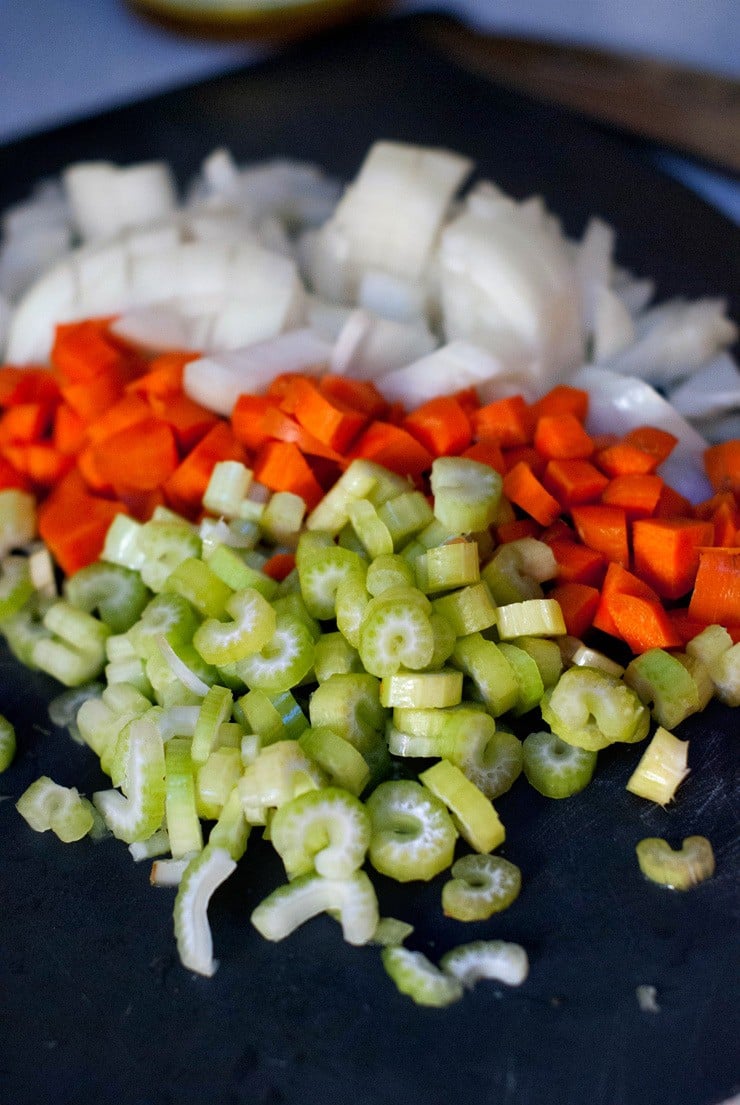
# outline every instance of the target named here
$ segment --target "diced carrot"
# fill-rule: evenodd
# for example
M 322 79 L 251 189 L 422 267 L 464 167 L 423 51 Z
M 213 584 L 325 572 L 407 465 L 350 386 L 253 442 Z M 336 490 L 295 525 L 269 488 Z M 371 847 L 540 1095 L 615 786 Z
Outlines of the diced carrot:
M 262 567 L 263 573 L 279 582 L 286 578 L 295 567 L 295 554 L 288 552 L 274 553 Z
M 648 474 L 654 472 L 659 462 L 654 454 L 625 441 L 618 441 L 596 451 L 593 458 L 595 465 L 608 476 L 613 477 L 630 474 Z
M 172 428 L 180 451 L 187 452 L 193 448 L 218 421 L 218 416 L 190 398 L 184 392 L 166 398 L 150 394 L 149 401 L 151 410 Z
M 562 582 L 571 582 L 597 586 L 601 584 L 607 569 L 607 561 L 603 554 L 572 539 L 555 539 L 548 541 L 557 565 L 557 579 Z
M 688 609 L 681 607 L 674 607 L 666 611 L 669 619 L 674 630 L 680 638 L 682 645 L 686 644 L 702 631 L 706 628 L 706 623 L 697 621 L 689 616 Z
M 496 536 L 498 544 L 504 544 L 527 537 L 531 537 L 538 538 L 541 531 L 539 524 L 530 518 L 516 518 L 512 520 L 504 522 L 496 526 Z
M 534 444 L 539 453 L 549 459 L 586 459 L 593 454 L 593 441 L 577 417 L 570 412 L 560 414 L 543 415 L 536 422 L 534 433 Z
M 523 462 L 519 462 L 515 467 L 506 473 L 503 479 L 503 492 L 506 497 L 543 526 L 549 526 L 560 514 L 560 504 L 545 488 L 536 477 L 529 466 Z
M 5 365 L 0 368 L 0 407 L 10 407 L 20 403 L 54 403 L 59 397 L 58 383 L 52 372 L 45 368 L 20 367 Z
M 291 442 L 269 441 L 261 447 L 255 458 L 253 468 L 255 478 L 273 491 L 289 491 L 303 498 L 309 510 L 314 508 L 323 495 L 323 491 L 308 463 L 298 447 Z
M 7 459 L 0 455 L 0 490 L 16 489 L 26 491 L 31 490 L 31 483 L 27 476 L 17 470 Z
M 52 444 L 45 442 L 33 442 L 3 447 L 3 454 L 14 468 L 28 477 L 33 483 L 45 488 L 49 488 L 66 474 L 74 463 L 73 458 L 59 452 Z
M 588 412 L 589 402 L 589 396 L 587 391 L 566 385 L 557 385 L 532 404 L 532 414 L 536 420 L 545 415 L 560 415 L 566 413 L 572 414 L 581 422 L 585 421 Z
M 678 517 L 691 517 L 693 513 L 693 508 L 690 501 L 669 485 L 664 483 L 659 500 L 654 512 L 654 516 L 667 518 Z
M 160 487 L 150 491 L 124 491 L 118 496 L 119 500 L 124 506 L 129 514 L 139 521 L 148 521 L 157 507 L 166 505 L 166 498 L 164 492 Z
M 125 510 L 122 504 L 90 495 L 79 473 L 73 468 L 56 486 L 38 509 L 38 526 L 40 535 L 65 573 L 72 574 L 88 564 L 99 558 L 107 531 L 114 517 Z
M 592 463 L 582 459 L 549 460 L 542 477 L 543 484 L 558 500 L 564 508 L 598 501 L 609 481 Z
M 277 401 L 273 398 L 263 395 L 242 394 L 238 398 L 231 415 L 231 427 L 235 438 L 251 452 L 255 451 L 268 440 L 270 436 L 263 428 L 263 419 L 266 412 L 272 409 L 277 405 Z
M 503 447 L 502 452 L 506 466 L 506 471 L 510 471 L 520 463 L 526 464 L 537 477 L 541 480 L 547 465 L 547 460 L 531 445 Z
M 84 383 L 99 375 L 114 376 L 120 381 L 132 378 L 141 372 L 143 363 L 130 352 L 125 352 L 119 343 L 109 334 L 109 319 L 89 319 L 82 321 L 57 325 L 50 357 L 52 363 L 65 382 Z
M 740 439 L 736 438 L 708 447 L 704 453 L 704 464 L 707 476 L 715 491 L 731 490 L 736 494 L 740 494 Z
M 375 421 L 365 429 L 352 450 L 352 456 L 370 459 L 401 475 L 408 475 L 416 479 L 430 469 L 434 458 L 424 446 L 402 428 L 383 421 Z
M 152 491 L 163 485 L 176 470 L 179 460 L 175 438 L 171 428 L 164 422 L 151 416 L 149 420 L 118 431 L 92 446 L 95 464 L 101 478 L 112 485 L 117 494 Z
M 291 390 L 296 379 L 302 378 L 302 373 L 282 373 L 272 379 L 266 391 L 266 395 L 280 403 Z
M 77 468 L 82 476 L 88 488 L 92 493 L 106 497 L 112 497 L 114 493 L 113 485 L 107 477 L 103 475 L 99 467 L 97 450 L 91 446 L 87 446 L 80 451 L 76 458 Z
M 493 441 L 503 447 L 531 444 L 534 427 L 534 421 L 530 407 L 521 395 L 514 395 L 487 404 L 475 411 L 472 418 L 474 433 L 479 440 Z
M 494 442 L 484 441 L 480 441 L 473 444 L 459 454 L 463 457 L 469 458 L 485 464 L 502 474 L 506 471 L 506 463 L 501 448 Z
M 355 380 L 351 378 L 337 375 L 327 374 L 321 378 L 319 386 L 323 394 L 332 401 L 336 401 L 353 410 L 365 415 L 370 420 L 386 417 L 390 405 L 370 380 Z
M 567 631 L 571 636 L 582 637 L 592 626 L 594 617 L 600 601 L 599 591 L 594 587 L 582 583 L 572 582 L 564 582 L 554 587 L 548 594 L 548 598 L 556 599 L 561 607 Z
M 712 543 L 714 535 L 712 523 L 689 519 L 637 519 L 632 526 L 634 571 L 663 598 L 677 599 L 688 593 L 694 582 L 699 562 L 699 548 Z
M 335 463 L 342 467 L 346 466 L 344 458 L 341 454 L 319 440 L 292 417 L 276 406 L 269 406 L 262 417 L 261 428 L 265 435 L 265 440 L 270 439 L 293 442 L 305 455 L 313 457 L 322 457 Z
M 67 404 L 63 402 L 57 407 L 54 417 L 54 423 L 52 435 L 53 444 L 59 451 L 68 455 L 75 455 L 82 449 L 87 439 L 87 425 L 80 415 Z
M 101 372 L 87 381 L 63 384 L 60 390 L 64 400 L 88 424 L 95 421 L 116 404 L 123 394 L 123 383 L 118 375 L 112 372 Z
M 50 403 L 29 402 L 17 404 L 7 409 L 0 417 L 0 447 L 7 444 L 18 443 L 30 443 L 36 441 L 44 436 L 51 425 L 54 409 Z
M 625 511 L 620 507 L 601 504 L 588 504 L 571 508 L 571 516 L 580 540 L 586 545 L 624 567 L 629 563 L 628 529 Z
M 95 445 L 124 430 L 129 430 L 136 426 L 149 421 L 152 416 L 152 411 L 146 401 L 135 394 L 123 394 L 119 400 L 98 418 L 89 424 L 87 431 L 87 438 L 90 443 Z
M 314 381 L 304 377 L 296 376 L 280 403 L 281 409 L 292 416 L 316 439 L 338 452 L 346 452 L 369 420 L 365 415 L 326 396 Z
M 700 550 L 698 568 L 688 609 L 689 616 L 707 624 L 740 625 L 740 546 L 729 548 L 707 548 Z
M 735 503 L 726 500 L 717 506 L 710 519 L 714 530 L 714 538 L 712 543 L 716 546 L 731 546 L 738 543 L 738 537 L 740 533 L 740 507 Z
M 622 438 L 626 444 L 632 445 L 654 456 L 658 465 L 665 461 L 677 444 L 678 438 L 674 435 L 660 428 L 646 425 L 632 429 Z
M 460 454 L 471 443 L 472 429 L 470 419 L 460 403 L 453 396 L 435 398 L 423 404 L 405 418 L 402 426 L 436 457 Z
M 475 387 L 468 387 L 452 394 L 453 396 L 466 413 L 471 422 L 474 414 L 481 406 L 481 402 Z
M 638 654 L 653 648 L 669 649 L 681 646 L 682 641 L 659 600 L 650 600 L 643 597 L 627 594 L 615 594 L 610 598 L 609 611 L 614 622 L 618 636 L 627 643 L 633 652 Z
M 241 445 L 235 438 L 226 422 L 219 421 L 213 427 L 181 462 L 173 473 L 164 483 L 164 490 L 167 500 L 173 509 L 190 517 L 198 514 L 202 506 L 202 500 L 215 464 L 222 461 L 233 460 L 244 462 L 245 454 Z
M 629 519 L 644 518 L 652 516 L 658 506 L 664 486 L 664 482 L 661 477 L 655 474 L 628 474 L 613 478 L 604 489 L 601 498 L 603 503 L 623 507 Z
M 601 586 L 601 596 L 599 606 L 594 619 L 594 626 L 607 633 L 618 635 L 617 627 L 610 612 L 613 595 L 624 594 L 642 598 L 654 603 L 660 600 L 653 589 L 635 575 L 614 562 L 608 564 L 607 570 Z
M 183 371 L 185 364 L 196 358 L 199 354 L 191 353 L 166 353 L 155 357 L 149 364 L 148 371 L 127 385 L 127 390 L 148 398 L 156 397 L 163 398 L 179 394 L 182 389 Z

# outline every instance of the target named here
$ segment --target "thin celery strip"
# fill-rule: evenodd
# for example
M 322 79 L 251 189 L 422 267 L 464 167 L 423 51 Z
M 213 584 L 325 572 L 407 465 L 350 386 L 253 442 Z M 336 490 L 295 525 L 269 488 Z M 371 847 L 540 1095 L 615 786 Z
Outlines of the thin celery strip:
M 127 843 L 145 839 L 161 827 L 165 812 L 165 764 L 163 743 L 155 722 L 144 718 L 137 718 L 129 724 L 125 796 L 114 790 L 95 792 L 93 800 L 113 834 Z
M 452 878 L 442 887 L 442 904 L 445 915 L 464 922 L 486 920 L 495 914 L 508 908 L 518 896 L 521 888 L 521 871 L 516 865 L 501 857 L 484 854 L 473 854 L 462 857 L 453 864 L 451 871 Z
M 453 976 L 466 988 L 471 988 L 482 979 L 502 982 L 510 986 L 517 986 L 522 984 L 528 976 L 529 966 L 527 954 L 520 945 L 499 940 L 477 941 L 453 949 L 442 957 L 440 965 L 445 972 Z
M 213 959 L 213 941 L 207 914 L 208 905 L 215 890 L 226 881 L 236 868 L 236 862 L 225 848 L 213 847 L 209 844 L 188 865 L 180 882 L 174 908 L 174 931 L 180 960 L 185 968 L 210 978 L 215 972 L 219 963 Z
M 580 639 L 567 635 L 558 639 L 558 644 L 563 662 L 566 666 L 584 666 L 598 669 L 619 677 L 624 674 L 625 667 L 598 650 L 588 647 Z
M 210 753 L 205 763 L 197 768 L 195 786 L 197 815 L 207 820 L 215 820 L 220 817 L 225 805 L 243 773 L 243 765 L 240 747 L 226 747 L 218 747 Z
M 219 817 L 210 834 L 208 842 L 210 846 L 224 848 L 235 861 L 241 859 L 246 850 L 251 828 L 246 819 L 237 787 L 235 786 L 224 804 Z
M 16 802 L 16 808 L 32 830 L 38 832 L 53 831 L 63 843 L 73 842 L 81 839 L 89 833 L 94 823 L 93 811 L 89 802 L 80 796 L 76 788 L 67 788 L 56 783 L 47 776 L 41 776 L 32 783 Z
M 205 763 L 218 740 L 219 727 L 230 718 L 233 706 L 233 695 L 228 688 L 214 684 L 209 689 L 202 702 L 192 739 L 192 748 L 191 753 L 194 764 L 199 766 Z
M 337 787 L 328 787 L 303 793 L 277 809 L 270 823 L 271 842 L 282 859 L 289 879 L 314 872 L 330 879 L 347 879 L 362 866 L 370 843 L 371 829 L 370 817 L 364 805 L 353 795 Z
M 194 770 L 191 754 L 191 742 L 184 738 L 173 738 L 165 746 L 166 789 L 165 796 L 165 816 L 172 857 L 178 859 L 201 850 L 203 846 L 203 838 L 196 808 Z
M 256 907 L 251 916 L 252 923 L 264 938 L 274 941 L 282 940 L 308 920 L 326 911 L 337 917 L 341 923 L 344 940 L 353 945 L 363 945 L 371 940 L 377 927 L 379 916 L 376 894 L 370 881 L 364 871 L 356 871 L 346 879 L 329 879 L 317 874 L 309 874 L 298 877 L 289 884 L 279 887 Z
M 349 520 L 358 538 L 371 558 L 379 556 L 392 554 L 394 550 L 394 542 L 389 529 L 381 519 L 372 503 L 367 500 L 355 500 L 349 506 L 348 510 Z
M 461 999 L 463 995 L 463 985 L 458 979 L 435 966 L 422 952 L 414 951 L 398 946 L 392 946 L 382 949 L 381 958 L 386 972 L 395 984 L 399 992 L 411 998 L 416 1004 L 436 1008 L 445 1007 Z
M 464 774 L 459 768 L 448 760 L 443 759 L 419 774 L 419 779 L 451 812 L 453 821 L 460 834 L 472 848 L 481 853 L 488 853 L 505 841 L 505 829 L 491 802 Z
M 713 876 L 715 869 L 715 859 L 710 841 L 702 836 L 692 836 L 684 839 L 682 847 L 676 851 L 662 838 L 645 838 L 635 847 L 641 872 L 650 880 L 671 889 L 686 890 Z
M 128 849 L 135 863 L 169 854 L 170 849 L 169 837 L 166 829 L 160 829 L 145 840 L 129 844 Z

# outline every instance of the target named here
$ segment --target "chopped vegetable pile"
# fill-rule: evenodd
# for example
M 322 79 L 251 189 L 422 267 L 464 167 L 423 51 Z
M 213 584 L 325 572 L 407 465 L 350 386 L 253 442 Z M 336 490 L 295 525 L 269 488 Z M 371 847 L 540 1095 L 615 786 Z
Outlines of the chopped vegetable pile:
M 207 911 L 210 896 L 248 856 L 251 831 L 265 833 L 283 862 L 286 879 L 251 914 L 263 937 L 280 941 L 319 912 L 336 917 L 349 944 L 381 944 L 383 966 L 400 991 L 425 1005 L 446 1006 L 482 978 L 519 986 L 529 972 L 525 949 L 496 939 L 472 941 L 432 961 L 403 946 L 411 926 L 379 914 L 372 870 L 403 883 L 442 877 L 440 911 L 461 922 L 486 921 L 515 904 L 525 873 L 497 852 L 507 835 L 494 803 L 521 777 L 548 799 L 569 799 L 589 785 L 604 747 L 647 742 L 626 787 L 634 795 L 666 806 L 688 773 L 688 744 L 672 731 L 715 698 L 740 706 L 740 439 L 731 435 L 710 444 L 648 384 L 617 373 L 651 363 L 656 384 L 688 377 L 736 334 L 716 303 L 644 311 L 644 289 L 611 265 L 611 236 L 596 222 L 576 249 L 538 203 L 516 204 L 487 183 L 473 187 L 458 210 L 449 205 L 471 166 L 456 155 L 379 143 L 341 200 L 310 170 L 238 171 L 226 155 L 213 155 L 186 213 L 174 218 L 175 195 L 162 168 L 74 167 L 65 181 L 83 244 L 22 294 L 11 318 L 7 363 L 0 371 L 0 629 L 15 657 L 71 689 L 51 709 L 97 756 L 111 786 L 88 797 L 42 776 L 16 803 L 30 828 L 70 841 L 112 833 L 151 866 L 154 885 L 175 886 L 174 933 L 183 966 L 208 976 L 216 969 Z M 713 874 L 712 845 L 692 836 L 677 853 L 663 840 L 642 840 L 636 855 L 646 877 L 682 890 Z M 0 717 L 0 772 L 12 763 L 17 739 L 11 722 Z M 249 226 L 244 245 L 226 245 L 237 223 Z M 307 294 L 291 254 L 297 249 L 312 286 Z M 601 366 L 576 371 L 588 346 Z M 14 257 L 7 234 L 0 276 Z M 288 237 L 296 223 L 304 230 L 299 248 Z M 736 388 L 723 361 L 724 394 Z

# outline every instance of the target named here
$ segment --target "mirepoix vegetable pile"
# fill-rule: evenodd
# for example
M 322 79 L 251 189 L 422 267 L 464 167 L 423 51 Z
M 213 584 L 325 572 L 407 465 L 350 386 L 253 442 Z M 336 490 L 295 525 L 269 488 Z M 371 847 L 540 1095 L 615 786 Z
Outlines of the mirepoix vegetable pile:
M 183 966 L 209 976 L 215 969 L 207 902 L 240 862 L 250 863 L 249 834 L 268 837 L 285 867 L 285 880 L 252 912 L 252 925 L 268 940 L 281 940 L 317 913 L 330 913 L 350 944 L 377 943 L 388 976 L 419 1004 L 446 1006 L 482 978 L 520 985 L 529 971 L 524 948 L 495 939 L 495 914 L 514 905 L 527 873 L 499 854 L 507 833 L 494 803 L 516 783 L 562 801 L 587 788 L 607 746 L 639 744 L 627 790 L 666 806 L 688 773 L 688 743 L 673 731 L 715 697 L 740 706 L 740 441 L 732 432 L 738 372 L 722 349 L 737 333 L 718 302 L 645 309 L 650 290 L 612 265 L 609 229 L 594 221 L 579 246 L 569 242 L 539 201 L 515 202 L 486 182 L 453 200 L 471 165 L 458 155 L 379 142 L 343 197 L 310 168 L 281 165 L 239 171 L 223 152 L 213 156 L 181 209 L 164 167 L 75 166 L 40 202 L 47 214 L 31 250 L 22 211 L 8 221 L 0 268 L 13 297 L 6 365 L 0 369 L 0 630 L 17 659 L 69 687 L 51 706 L 52 719 L 91 747 L 111 785 L 88 797 L 42 776 L 16 802 L 29 827 L 71 841 L 111 834 L 128 844 L 134 860 L 153 860 L 152 883 L 175 888 L 174 933 Z M 440 879 L 439 911 L 459 922 L 489 921 L 491 936 L 448 951 L 437 964 L 403 944 L 413 933 L 403 920 L 380 916 L 372 871 L 404 883 Z M 666 841 L 641 841 L 636 861 L 648 878 L 684 890 L 714 872 L 711 843 L 697 836 L 675 852 Z M 711 445 L 650 384 L 627 375 L 639 364 L 671 395 L 712 395 L 724 431 Z M 0 771 L 16 754 L 12 719 L 0 719 Z M 27 286 L 68 238 L 68 223 L 83 241 Z

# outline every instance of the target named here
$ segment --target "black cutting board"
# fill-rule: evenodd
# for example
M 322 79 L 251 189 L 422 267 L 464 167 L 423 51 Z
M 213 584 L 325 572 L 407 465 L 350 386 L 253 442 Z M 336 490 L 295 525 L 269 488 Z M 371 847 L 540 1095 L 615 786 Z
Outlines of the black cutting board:
M 124 845 L 111 840 L 67 846 L 26 829 L 10 801 L 0 802 L 0 1102 L 4 1105 L 320 1105 L 514 1105 L 715 1105 L 738 1090 L 737 808 L 733 795 L 737 762 L 738 713 L 716 705 L 678 730 L 691 741 L 691 775 L 667 812 L 624 792 L 639 750 L 615 747 L 602 754 L 597 778 L 583 794 L 562 803 L 544 800 L 520 781 L 497 804 L 509 835 L 502 852 L 523 869 L 524 891 L 511 909 L 488 923 L 462 926 L 441 917 L 439 884 L 399 887 L 377 879 L 382 911 L 416 923 L 410 944 L 435 958 L 456 943 L 484 937 L 518 940 L 531 954 L 530 978 L 516 991 L 486 983 L 445 1011 L 424 1010 L 399 995 L 382 970 L 376 948 L 348 948 L 331 918 L 317 919 L 277 946 L 263 941 L 249 925 L 250 910 L 281 878 L 280 864 L 257 838 L 233 878 L 215 895 L 210 912 L 219 969 L 212 981 L 190 975 L 177 962 L 171 926 L 172 891 L 149 888 L 147 865 L 134 866 Z M 345 31 L 263 65 L 16 143 L 0 150 L 0 207 L 25 194 L 34 181 L 77 159 L 168 158 L 184 181 L 217 144 L 229 147 L 239 161 L 282 155 L 313 160 L 349 178 L 376 136 L 446 146 L 474 157 L 481 172 L 519 197 L 540 192 L 574 234 L 594 212 L 616 225 L 619 261 L 658 279 L 660 294 L 725 294 L 738 318 L 738 231 L 712 209 L 649 167 L 640 147 L 571 114 L 515 96 L 457 68 L 427 46 L 414 19 Z M 4 651 L 0 657 L 0 708 L 19 728 L 19 757 L 0 781 L 0 794 L 14 800 L 41 772 L 87 793 L 104 784 L 91 755 L 49 724 L 45 706 L 57 689 L 50 679 L 22 670 Z M 718 860 L 715 878 L 683 896 L 646 883 L 638 872 L 633 846 L 644 836 L 661 835 L 676 843 L 693 832 L 710 837 Z M 654 985 L 660 1012 L 641 1011 L 635 994 L 639 985 Z

